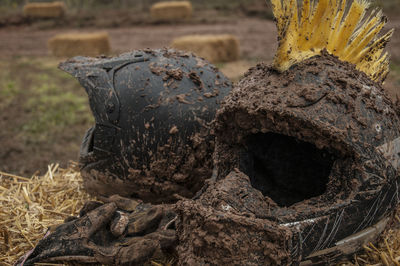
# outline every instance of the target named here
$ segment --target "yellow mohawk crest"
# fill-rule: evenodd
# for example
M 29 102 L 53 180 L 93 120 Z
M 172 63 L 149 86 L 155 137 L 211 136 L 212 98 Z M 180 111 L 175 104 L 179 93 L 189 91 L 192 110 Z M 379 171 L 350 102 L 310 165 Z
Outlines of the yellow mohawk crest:
M 303 0 L 301 8 L 297 0 L 271 0 L 277 27 L 279 46 L 274 61 L 274 67 L 279 71 L 285 71 L 293 65 L 318 54 L 325 49 L 331 54 L 337 56 L 340 60 L 349 62 L 355 65 L 357 69 L 366 73 L 373 81 L 383 82 L 389 71 L 389 64 L 388 53 L 383 50 L 393 34 L 393 29 L 381 37 L 377 37 L 387 21 L 380 11 L 374 10 L 368 18 L 364 18 L 369 5 L 368 0 Z

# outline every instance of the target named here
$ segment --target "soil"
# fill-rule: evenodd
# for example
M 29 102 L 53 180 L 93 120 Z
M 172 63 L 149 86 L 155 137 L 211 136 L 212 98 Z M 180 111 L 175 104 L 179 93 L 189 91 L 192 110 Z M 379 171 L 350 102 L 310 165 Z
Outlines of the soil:
M 117 54 L 137 49 L 150 48 L 155 49 L 169 46 L 173 39 L 184 35 L 195 34 L 224 34 L 229 33 L 238 36 L 241 44 L 241 55 L 245 58 L 258 58 L 269 61 L 273 58 L 276 45 L 276 32 L 274 23 L 267 20 L 245 18 L 238 21 L 233 20 L 216 24 L 202 24 L 148 25 L 128 27 L 110 28 L 100 28 L 96 27 L 81 29 L 74 29 L 68 28 L 40 30 L 30 27 L 24 27 L 0 28 L 0 57 L 21 56 L 48 56 L 47 40 L 57 34 L 72 32 L 80 32 L 107 31 L 110 36 L 113 53 Z
M 269 62 L 273 59 L 277 43 L 277 37 L 274 22 L 262 19 L 242 18 L 239 20 L 230 20 L 222 23 L 210 24 L 191 24 L 187 25 L 183 24 L 168 25 L 143 25 L 127 27 L 109 28 L 96 27 L 80 29 L 66 28 L 41 30 L 33 27 L 10 27 L 0 28 L 0 58 L 16 56 L 48 56 L 49 52 L 47 46 L 47 41 L 52 37 L 57 34 L 72 32 L 82 32 L 105 31 L 109 32 L 111 39 L 111 46 L 114 54 L 117 54 L 137 49 L 150 48 L 155 49 L 165 47 L 171 43 L 173 39 L 184 35 L 195 34 L 223 34 L 228 33 L 236 35 L 239 38 L 241 50 L 241 57 L 243 58 Z M 394 35 L 388 46 L 388 50 L 392 60 L 400 61 L 400 32 L 400 20 L 392 20 L 387 25 L 386 29 L 395 28 L 396 30 Z
M 28 136 L 24 134 L 22 128 L 27 126 L 32 122 L 31 118 L 33 112 L 36 119 L 40 120 L 41 118 L 36 116 L 43 112 L 38 109 L 46 108 L 47 112 L 51 109 L 39 100 L 34 101 L 43 105 L 43 106 L 32 107 L 29 103 L 32 99 L 39 96 L 34 90 L 38 84 L 38 80 L 34 80 L 44 68 L 36 66 L 34 61 L 27 63 L 20 61 L 13 62 L 8 60 L 7 68 L 2 68 L 10 73 L 10 78 L 16 80 L 15 86 L 15 90 L 18 94 L 12 97 L 10 104 L 6 104 L 5 109 L 1 108 L 0 117 L 0 143 L 1 147 L 0 154 L 0 171 L 3 171 L 20 175 L 29 176 L 33 174 L 44 174 L 50 163 L 61 163 L 64 168 L 71 160 L 76 161 L 78 157 L 80 143 L 82 139 L 82 135 L 85 131 L 90 117 L 83 114 L 86 118 L 78 119 L 74 126 L 67 127 L 62 131 L 55 130 L 47 132 L 46 134 L 33 133 Z M 86 97 L 84 91 L 78 87 L 71 88 L 71 86 L 78 85 L 73 82 L 66 84 L 64 78 L 55 75 L 51 82 L 65 85 L 64 89 L 77 94 L 77 97 Z M 53 71 L 46 71 L 44 75 L 51 75 Z M 7 100 L 7 97 L 2 98 L 0 105 L 3 104 L 2 100 Z M 47 84 L 48 89 L 54 84 Z M 0 64 L 2 67 L 7 65 Z M 19 85 L 23 86 L 21 89 Z M 54 96 L 52 93 L 50 97 Z

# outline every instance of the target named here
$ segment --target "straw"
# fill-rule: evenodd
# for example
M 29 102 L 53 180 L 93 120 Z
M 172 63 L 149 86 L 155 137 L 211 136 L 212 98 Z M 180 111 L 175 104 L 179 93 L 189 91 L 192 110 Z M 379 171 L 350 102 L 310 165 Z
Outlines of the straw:
M 0 265 L 12 265 L 22 256 L 35 246 L 44 235 L 49 227 L 63 223 L 64 219 L 70 216 L 76 216 L 85 201 L 92 199 L 83 189 L 82 180 L 78 171 L 76 171 L 76 164 L 71 162 L 71 166 L 67 169 L 62 169 L 57 165 L 50 165 L 47 173 L 43 176 L 33 176 L 31 179 L 1 172 L 0 173 L 0 260 Z
M 359 261 L 360 263 L 354 265 L 393 265 L 400 266 L 400 220 L 397 215 L 392 227 L 386 230 L 382 237 L 381 241 L 379 241 L 377 245 L 370 243 L 366 246 L 364 246 L 364 250 L 363 254 L 356 256 L 355 262 Z M 400 214 L 400 208 L 398 208 L 397 213 Z
M 42 239 L 49 227 L 63 223 L 65 218 L 77 215 L 84 202 L 93 199 L 84 191 L 82 178 L 77 170 L 76 163 L 72 163 L 68 169 L 62 169 L 57 165 L 50 165 L 47 173 L 43 176 L 35 176 L 27 178 L 0 172 L 0 265 L 12 265 Z M 392 227 L 386 230 L 380 242 L 376 245 L 369 243 L 359 255 L 355 255 L 353 260 L 339 265 L 395 265 L 400 266 L 400 208 L 399 208 Z M 171 265 L 175 262 L 169 258 L 159 262 L 155 260 L 150 261 L 145 265 Z M 42 263 L 36 265 L 64 265 L 62 264 L 50 264 Z

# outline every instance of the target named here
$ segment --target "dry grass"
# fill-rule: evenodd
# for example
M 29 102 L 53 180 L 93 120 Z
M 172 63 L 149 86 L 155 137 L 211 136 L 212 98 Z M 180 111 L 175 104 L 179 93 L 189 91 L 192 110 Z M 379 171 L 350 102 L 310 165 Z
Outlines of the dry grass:
M 195 53 L 197 55 L 204 58 L 213 63 L 226 62 L 230 62 L 238 60 L 240 56 L 239 40 L 235 36 L 228 34 L 224 34 L 222 35 L 190 35 L 181 37 L 174 40 L 171 45 L 174 48 Z
M 64 16 L 65 15 L 66 7 L 64 3 L 65 2 L 52 2 L 48 3 L 44 2 L 45 3 L 29 3 L 24 6 L 23 11 L 24 16 L 34 18 L 59 18 Z
M 150 10 L 151 16 L 153 20 L 158 21 L 175 21 L 189 19 L 192 15 L 193 10 L 192 5 L 189 1 L 172 1 L 170 2 L 160 2 L 153 5 Z
M 111 50 L 109 37 L 108 33 L 102 32 L 97 33 L 75 33 L 59 34 L 52 38 L 48 41 L 48 45 L 50 50 L 53 55 L 61 57 L 84 56 L 96 56 L 104 54 L 109 54 Z
M 0 265 L 12 265 L 19 258 L 34 247 L 44 235 L 49 227 L 63 223 L 65 218 L 77 215 L 84 202 L 92 198 L 83 190 L 83 183 L 80 174 L 75 170 L 76 166 L 72 163 L 70 169 L 61 169 L 56 165 L 50 165 L 48 171 L 43 177 L 35 176 L 30 179 L 0 172 Z M 379 266 L 400 265 L 400 219 L 397 215 L 392 228 L 386 231 L 381 241 L 376 245 L 370 244 L 364 247 L 363 253 L 356 256 L 352 262 L 343 263 L 340 265 L 374 265 Z M 171 265 L 171 261 L 166 260 L 161 262 L 151 261 L 146 265 Z
M 90 199 L 89 195 L 83 190 L 82 180 L 80 176 L 79 172 L 75 171 L 73 166 L 67 170 L 58 168 L 58 165 L 51 165 L 44 176 L 35 176 L 30 179 L 0 172 L 0 261 L 0 265 L 12 265 L 19 258 L 35 246 L 40 239 L 42 239 L 49 227 L 63 223 L 64 219 L 68 217 L 77 215 L 84 202 Z

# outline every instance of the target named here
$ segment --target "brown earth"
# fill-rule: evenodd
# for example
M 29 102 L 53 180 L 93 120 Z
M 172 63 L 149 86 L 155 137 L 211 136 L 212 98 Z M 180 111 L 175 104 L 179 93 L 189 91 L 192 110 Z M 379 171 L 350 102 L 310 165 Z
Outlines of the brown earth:
M 0 28 L 0 69 L 8 69 L 8 62 L 12 62 L 17 58 L 25 57 L 34 58 L 40 61 L 42 57 L 46 60 L 63 60 L 50 57 L 48 52 L 47 41 L 56 34 L 80 31 L 81 32 L 108 31 L 111 39 L 111 45 L 114 55 L 136 49 L 147 48 L 158 48 L 168 46 L 173 39 L 184 35 L 201 34 L 232 34 L 238 37 L 241 47 L 241 61 L 218 66 L 230 78 L 236 81 L 241 77 L 248 67 L 262 61 L 269 63 L 273 58 L 275 52 L 277 41 L 275 26 L 273 22 L 265 19 L 240 17 L 236 20 L 231 19 L 212 24 L 200 24 L 192 23 L 187 25 L 179 24 L 142 25 L 116 28 L 107 28 L 95 27 L 82 30 L 67 28 L 41 30 L 34 26 L 17 26 Z M 88 125 L 77 125 L 75 129 L 71 129 L 68 135 L 62 134 L 57 138 L 50 140 L 48 146 L 29 149 L 24 144 L 15 142 L 15 128 L 14 123 L 25 109 L 16 107 L 6 113 L 0 114 L 0 127 L 2 128 L 0 136 L 0 169 L 27 175 L 31 174 L 38 169 L 45 170 L 48 163 L 56 161 L 65 164 L 69 160 L 76 160 L 80 141 Z M 400 63 L 400 19 L 390 21 L 388 28 L 395 27 L 396 31 L 388 48 L 394 62 Z M 399 85 L 399 71 L 391 73 L 385 87 L 391 96 L 396 96 Z M 17 73 L 18 69 L 14 67 L 15 75 L 24 75 L 24 73 Z M 44 149 L 48 151 L 44 153 L 38 153 Z M 21 99 L 22 103 L 27 99 Z
M 238 36 L 241 46 L 242 57 L 251 59 L 264 60 L 272 60 L 276 44 L 276 32 L 274 23 L 267 20 L 246 18 L 240 20 L 221 23 L 217 24 L 173 25 L 149 25 L 121 28 L 113 28 L 109 29 L 97 28 L 87 28 L 83 30 L 78 30 L 81 32 L 106 31 L 110 34 L 112 50 L 116 54 L 136 49 L 149 48 L 158 48 L 169 46 L 173 39 L 184 35 L 201 34 L 224 34 L 229 33 Z M 40 30 L 30 27 L 16 27 L 12 28 L 4 28 L 0 29 L 0 57 L 21 56 L 48 56 L 47 40 L 57 34 L 79 31 L 76 29 L 62 29 Z
M 84 110 L 77 110 L 78 106 L 87 105 L 84 91 L 79 86 L 78 82 L 73 81 L 65 82 L 65 75 L 61 71 L 44 68 L 43 66 L 37 66 L 37 60 L 28 60 L 4 61 L 0 60 L 0 68 L 3 74 L 8 71 L 10 80 L 17 81 L 12 83 L 11 95 L 3 92 L 8 90 L 8 84 L 1 84 L 0 93 L 0 171 L 30 176 L 37 171 L 43 173 L 47 171 L 47 166 L 51 163 L 61 163 L 63 167 L 71 160 L 76 161 L 82 136 L 91 122 L 91 116 Z M 55 86 L 66 93 L 66 97 L 58 98 L 54 91 Z M 66 113 L 70 113 L 72 109 L 80 117 L 64 117 Z M 42 128 L 52 127 L 56 125 L 53 130 L 43 133 Z M 53 75 L 50 83 L 47 79 L 49 75 Z M 59 101 L 62 101 L 64 107 L 60 107 Z M 37 84 L 43 83 L 43 87 Z M 45 74 L 40 73 L 46 70 Z M 64 108 L 66 105 L 69 111 Z M 56 65 L 51 61 L 51 65 Z M 71 94 L 75 97 L 70 98 Z M 45 115 L 50 112 L 54 113 Z

